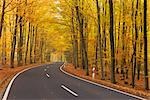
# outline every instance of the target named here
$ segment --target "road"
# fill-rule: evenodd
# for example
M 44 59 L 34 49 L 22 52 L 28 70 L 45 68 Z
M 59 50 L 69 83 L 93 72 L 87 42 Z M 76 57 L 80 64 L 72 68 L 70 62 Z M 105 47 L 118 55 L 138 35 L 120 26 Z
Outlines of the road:
M 59 69 L 60 67 L 63 63 L 52 63 L 54 64 L 45 65 L 41 67 L 34 68 L 24 72 L 17 77 L 14 81 L 11 87 L 8 95 L 7 100 L 136 100 L 138 99 L 124 94 L 107 89 L 81 80 L 77 79 L 65 74 Z

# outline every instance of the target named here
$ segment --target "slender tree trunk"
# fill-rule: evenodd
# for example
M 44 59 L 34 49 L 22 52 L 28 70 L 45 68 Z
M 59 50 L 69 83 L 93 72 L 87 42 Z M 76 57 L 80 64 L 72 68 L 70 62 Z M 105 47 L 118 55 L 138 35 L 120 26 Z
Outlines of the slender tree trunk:
M 27 59 L 28 53 L 28 49 L 30 37 L 30 35 L 31 27 L 30 29 L 31 26 L 29 21 L 28 32 L 28 34 L 26 44 L 25 59 L 25 64 L 27 64 Z
M 126 79 L 125 78 L 125 75 L 124 68 L 126 64 L 125 57 L 125 33 L 126 29 L 125 31 L 126 24 L 125 19 L 125 1 L 124 0 L 122 1 L 123 5 L 123 25 L 122 29 L 123 27 L 122 31 L 123 29 L 122 36 L 122 53 L 123 51 L 122 55 L 122 59 L 121 68 L 122 80 Z
M 2 30 L 4 30 L 2 38 L 2 65 L 5 65 L 6 63 L 7 52 L 6 51 L 6 27 L 4 27 L 4 29 Z
M 37 55 L 36 51 L 37 47 L 37 35 L 38 27 L 36 26 L 35 34 L 34 45 L 34 63 L 36 63 L 36 59 Z
M 30 39 L 30 64 L 34 63 L 33 62 L 32 59 L 33 61 L 33 52 L 32 54 L 33 48 L 33 46 L 34 42 L 33 44 L 34 38 L 34 26 L 30 26 L 33 28 L 31 28 Z
M 98 34 L 96 37 L 95 50 L 95 65 L 97 71 L 98 69 Z
M 3 24 L 4 22 L 5 10 L 6 1 L 4 0 L 2 0 L 3 2 L 1 15 L 0 24 L 0 39 L 2 35 Z
M 74 11 L 72 8 L 72 19 L 71 17 L 72 23 L 72 31 L 73 37 L 72 35 L 73 45 L 73 55 L 74 65 L 76 69 L 78 66 L 78 47 L 77 34 L 75 33 L 74 20 L 74 16 L 75 16 L 73 11 Z
M 135 37 L 134 50 L 134 54 L 133 52 L 134 56 L 133 55 L 134 59 L 134 63 L 132 75 L 133 76 L 132 79 L 132 86 L 134 89 L 135 85 L 135 77 L 136 73 L 137 61 L 136 56 L 137 58 L 137 46 L 138 32 L 137 23 L 138 9 L 139 0 L 137 0 L 136 6 L 135 19 Z
M 117 46 L 117 55 L 119 53 L 120 45 L 120 35 L 121 31 L 120 33 L 121 23 L 121 2 L 120 4 L 120 8 L 119 17 L 118 30 L 118 34 L 117 43 L 118 41 Z M 116 68 L 117 66 L 116 70 L 116 73 L 119 74 L 119 62 L 117 58 L 116 63 Z
M 40 58 L 42 64 L 43 62 L 43 50 L 44 44 L 43 37 L 40 42 L 40 49 L 41 53 L 40 51 Z
M 132 77 L 131 86 L 133 84 L 134 78 L 134 70 L 133 72 L 134 68 L 134 26 L 135 28 L 134 21 L 134 14 L 135 16 L 134 11 L 134 0 L 132 0 L 132 14 L 131 18 L 132 22 L 132 39 L 133 53 L 131 59 L 131 63 L 132 67 L 131 68 L 132 73 Z
M 102 20 L 104 21 L 103 32 L 104 36 L 103 34 L 103 40 L 104 38 L 103 42 L 104 54 L 104 59 L 108 58 L 107 57 L 106 50 L 107 52 L 107 48 L 106 45 L 107 47 L 106 34 L 106 26 L 107 22 L 106 24 L 106 19 Z M 106 8 L 106 6 L 108 1 L 106 0 L 104 6 L 103 11 L 104 9 L 104 17 L 107 17 Z M 108 62 L 104 61 L 104 66 L 105 66 L 104 71 L 105 77 L 107 74 L 106 69 L 107 63 Z
M 88 58 L 87 54 L 86 45 L 84 38 L 84 20 L 83 16 L 80 11 L 79 6 L 76 5 L 76 9 L 77 19 L 79 26 L 80 33 L 81 45 L 82 45 L 81 49 L 83 54 L 82 55 L 84 61 L 83 66 L 85 66 L 86 71 L 86 75 L 89 75 L 88 62 Z M 82 8 L 82 10 L 83 10 L 83 9 Z
M 141 79 L 140 78 L 141 64 L 142 64 L 141 61 L 138 61 L 137 68 L 137 80 Z M 142 51 L 143 44 L 142 40 L 143 42 L 143 37 L 142 36 L 144 35 L 141 35 L 140 40 L 139 52 L 139 54 L 140 52 L 139 57 L 142 58 Z M 142 26 L 143 22 L 142 18 L 143 19 L 142 15 L 142 11 L 140 14 L 141 18 L 141 22 L 140 25 L 141 23 L 140 28 L 140 32 L 143 33 L 143 27 Z
M 16 14 L 15 25 L 13 36 L 12 43 L 11 47 L 12 45 L 11 50 L 11 59 L 10 64 L 11 68 L 14 68 L 14 62 L 15 54 L 16 40 L 17 34 L 18 20 L 18 14 Z M 17 11 L 18 13 L 18 8 Z
M 97 17 L 98 29 L 98 34 L 97 32 L 98 36 L 98 40 L 99 50 L 100 56 L 101 70 L 101 79 L 104 80 L 104 70 L 103 61 L 103 57 L 102 54 L 103 56 L 102 51 L 102 43 L 100 42 L 102 42 L 101 38 L 102 40 L 101 36 L 101 32 L 100 19 L 100 9 L 98 0 L 96 0 L 97 13 Z
M 111 52 L 111 81 L 112 83 L 116 83 L 115 76 L 115 56 L 114 43 L 114 36 L 113 29 L 114 25 L 113 27 L 114 22 L 113 11 L 113 4 L 112 0 L 109 0 L 109 6 L 110 20 L 110 38 Z
M 144 73 L 145 85 L 145 89 L 148 90 L 149 88 L 148 74 L 148 54 L 147 41 L 147 0 L 144 0 Z
M 19 23 L 20 29 L 20 35 L 18 43 L 18 66 L 21 66 L 23 63 L 22 59 L 22 55 L 23 43 L 23 26 L 22 28 L 23 24 L 22 26 L 23 21 L 22 23 L 23 19 L 20 15 Z

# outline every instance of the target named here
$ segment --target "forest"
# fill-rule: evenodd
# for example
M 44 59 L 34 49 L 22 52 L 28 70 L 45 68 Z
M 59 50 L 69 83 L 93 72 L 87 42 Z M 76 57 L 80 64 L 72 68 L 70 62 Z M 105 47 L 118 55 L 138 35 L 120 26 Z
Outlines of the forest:
M 120 81 L 122 81 L 126 84 L 130 84 L 134 88 L 140 79 L 144 83 L 140 86 L 146 90 L 149 90 L 150 70 L 150 14 L 150 0 L 1 0 L 0 3 L 0 63 L 2 68 L 5 64 L 6 65 L 13 69 L 14 67 L 19 66 L 36 63 L 40 63 L 57 61 L 72 63 L 76 69 L 81 68 L 85 71 L 87 76 L 90 73 L 92 66 L 95 66 L 98 74 L 101 80 L 110 80 L 111 83 L 115 84 Z M 121 79 L 118 79 L 117 75 L 121 75 Z

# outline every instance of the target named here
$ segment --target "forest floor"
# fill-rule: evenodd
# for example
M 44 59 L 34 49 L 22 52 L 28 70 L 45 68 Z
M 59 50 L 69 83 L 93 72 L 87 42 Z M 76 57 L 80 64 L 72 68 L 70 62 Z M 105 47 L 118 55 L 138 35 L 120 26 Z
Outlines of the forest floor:
M 73 65 L 71 64 L 66 64 L 64 68 L 63 69 L 68 72 L 72 74 L 88 80 L 95 82 L 99 84 L 103 84 L 102 85 L 117 89 L 118 90 L 119 90 L 135 95 L 143 97 L 147 99 L 150 99 L 150 90 L 144 90 L 143 85 L 144 85 L 144 81 L 145 80 L 141 79 L 137 81 L 136 79 L 136 83 L 134 84 L 136 84 L 135 88 L 132 88 L 131 84 L 130 86 L 131 80 L 130 76 L 129 79 L 125 81 L 126 80 L 122 80 L 120 77 L 122 76 L 118 75 L 120 74 L 116 75 L 116 79 L 117 83 L 116 84 L 112 84 L 109 79 L 107 75 L 106 80 L 102 80 L 100 79 L 100 75 L 96 74 L 95 79 L 92 79 L 92 72 L 90 68 L 89 71 L 89 76 L 86 76 L 86 74 L 84 70 L 80 68 L 75 69 Z M 124 83 L 126 82 L 127 84 Z
M 0 71 L 0 99 L 1 99 L 3 94 L 5 90 L 5 89 L 10 81 L 16 74 L 25 69 L 30 68 L 34 68 L 40 66 L 38 65 L 43 65 L 41 64 L 32 64 L 28 65 L 22 66 L 11 68 L 10 67 L 6 65 L 7 66 L 1 66 Z

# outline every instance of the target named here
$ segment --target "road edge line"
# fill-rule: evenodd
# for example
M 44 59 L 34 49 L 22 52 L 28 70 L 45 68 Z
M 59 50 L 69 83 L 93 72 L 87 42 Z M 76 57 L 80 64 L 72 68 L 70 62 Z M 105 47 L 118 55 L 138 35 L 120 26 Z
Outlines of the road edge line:
M 97 86 L 105 88 L 113 91 L 118 92 L 125 95 L 136 98 L 142 100 L 148 100 L 142 97 L 131 94 L 123 91 L 119 90 L 109 87 L 108 87 L 104 85 L 99 84 L 91 81 L 77 76 L 69 73 L 63 70 L 64 65 L 65 67 L 65 62 L 61 67 L 60 65 L 60 71 L 61 71 L 65 74 L 80 80 L 93 84 Z
M 24 72 L 34 68 L 37 68 L 35 67 L 31 67 L 33 68 L 28 68 L 21 71 L 14 76 L 9 83 L 6 89 L 5 90 L 5 91 L 2 97 L 2 100 L 7 100 L 11 87 L 14 81 L 18 76 Z M 38 67 L 39 67 L 39 66 L 38 65 Z

